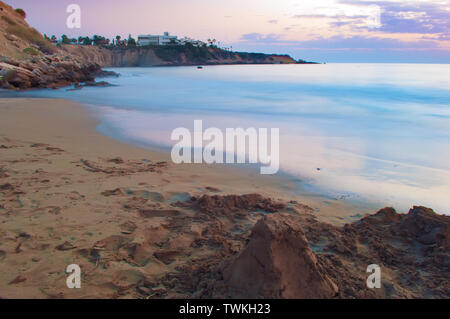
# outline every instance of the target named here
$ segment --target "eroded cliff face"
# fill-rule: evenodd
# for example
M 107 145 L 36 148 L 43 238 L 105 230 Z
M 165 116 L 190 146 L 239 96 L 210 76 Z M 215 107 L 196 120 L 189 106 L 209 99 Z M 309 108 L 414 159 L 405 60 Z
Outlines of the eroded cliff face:
M 113 47 L 84 46 L 80 45 L 65 45 L 60 48 L 66 52 L 81 57 L 87 61 L 99 64 L 104 67 L 136 67 L 198 65 L 247 64 L 293 64 L 298 62 L 286 55 L 273 55 L 249 53 L 231 52 L 211 47 L 205 48 L 177 46 L 153 47 L 129 47 L 125 48 Z
M 70 54 L 81 57 L 86 61 L 97 63 L 103 67 L 135 67 L 139 66 L 144 67 L 164 65 L 164 61 L 156 56 L 152 50 L 146 50 L 141 48 L 125 49 L 112 49 L 96 46 L 72 45 L 63 45 L 60 49 Z

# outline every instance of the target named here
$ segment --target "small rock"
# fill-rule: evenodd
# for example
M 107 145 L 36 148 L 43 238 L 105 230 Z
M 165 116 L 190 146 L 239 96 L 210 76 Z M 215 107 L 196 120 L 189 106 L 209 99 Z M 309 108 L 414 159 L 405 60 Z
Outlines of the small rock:
M 65 251 L 69 250 L 74 249 L 77 247 L 75 246 L 71 243 L 67 241 L 62 244 L 57 246 L 56 249 L 61 251 Z
M 27 279 L 26 277 L 22 276 L 18 275 L 20 276 L 18 276 L 10 282 L 8 283 L 9 285 L 16 284 L 26 281 Z

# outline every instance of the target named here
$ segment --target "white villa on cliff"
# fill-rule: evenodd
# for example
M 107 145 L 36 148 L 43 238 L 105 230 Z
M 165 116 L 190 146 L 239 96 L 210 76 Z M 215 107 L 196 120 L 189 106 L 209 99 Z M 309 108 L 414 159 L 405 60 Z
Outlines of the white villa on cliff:
M 165 45 L 172 44 L 185 45 L 188 43 L 199 47 L 207 43 L 187 37 L 179 38 L 175 35 L 170 35 L 169 32 L 164 32 L 164 35 L 138 35 L 137 46 L 160 45 Z
M 164 34 L 162 35 L 139 35 L 138 38 L 137 44 L 138 46 L 157 45 L 166 45 L 171 43 L 172 42 L 177 42 L 177 36 L 169 35 L 169 32 L 164 32 Z

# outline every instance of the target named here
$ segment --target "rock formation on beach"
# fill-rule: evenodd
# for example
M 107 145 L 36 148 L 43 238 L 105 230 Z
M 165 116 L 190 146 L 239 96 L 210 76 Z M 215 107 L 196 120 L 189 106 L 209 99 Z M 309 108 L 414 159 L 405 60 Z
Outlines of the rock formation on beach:
M 0 0 L 0 89 L 55 88 L 83 82 L 93 82 L 96 76 L 106 75 L 110 75 L 110 73 L 102 71 L 100 64 L 86 60 L 79 56 L 73 55 L 55 46 L 41 35 L 38 31 L 30 27 L 24 19 L 24 17 Z
M 415 207 L 407 214 L 397 214 L 393 208 L 385 208 L 352 224 L 347 224 L 343 228 L 320 222 L 304 207 L 291 209 L 289 213 L 275 213 L 265 216 L 259 220 L 249 233 L 241 250 L 233 254 L 228 254 L 224 251 L 220 261 L 212 262 L 208 260 L 205 267 L 195 264 L 185 268 L 181 278 L 193 280 L 198 283 L 191 288 L 194 296 L 212 298 L 402 298 L 447 298 L 450 294 L 450 248 L 448 239 L 450 235 L 450 217 L 436 214 L 433 210 L 423 207 Z M 378 264 L 382 271 L 382 287 L 378 289 L 370 289 L 366 287 L 367 265 Z

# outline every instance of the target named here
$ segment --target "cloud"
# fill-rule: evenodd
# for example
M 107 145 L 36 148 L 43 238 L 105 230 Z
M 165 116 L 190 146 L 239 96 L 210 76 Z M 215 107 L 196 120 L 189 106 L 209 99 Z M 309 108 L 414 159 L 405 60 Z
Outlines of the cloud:
M 260 33 L 248 33 L 250 34 L 246 34 L 242 35 L 240 40 L 244 42 L 269 43 L 275 43 L 282 42 L 281 37 L 280 35 L 273 34 L 269 34 L 265 35 Z
M 343 20 L 337 21 L 333 21 L 329 23 L 331 27 L 335 27 L 339 28 L 342 27 L 349 26 L 357 31 L 361 28 L 359 27 L 365 27 L 365 22 L 363 19 L 359 19 L 355 18 L 356 19 L 341 21 Z
M 299 46 L 306 48 L 345 49 L 430 49 L 437 48 L 438 44 L 434 41 L 429 40 L 407 41 L 402 41 L 397 39 L 376 37 L 352 36 L 353 37 L 334 36 L 329 38 L 320 38 L 313 40 L 299 42 Z
M 381 8 L 381 26 L 378 31 L 389 33 L 408 33 L 431 34 L 436 34 L 440 33 L 445 34 L 450 34 L 450 1 L 445 1 L 440 3 L 436 3 L 421 1 L 405 1 L 401 2 L 387 1 L 362 1 L 349 0 L 340 2 L 345 4 L 376 5 Z M 363 27 L 356 21 L 347 21 L 344 25 L 349 25 L 358 28 Z
M 447 39 L 450 32 L 450 0 L 435 2 L 419 0 L 391 1 L 359 0 L 342 0 L 330 7 L 319 7 L 313 13 L 306 11 L 302 14 L 297 14 L 292 17 L 299 19 L 314 19 L 321 20 L 328 24 L 334 31 L 344 27 L 346 31 L 360 32 L 364 30 L 374 30 L 387 34 L 427 34 L 442 35 L 437 40 L 443 40 Z
M 278 22 L 278 20 L 274 19 L 270 20 L 268 20 L 268 23 L 275 24 L 279 23 Z
M 438 41 L 424 38 L 413 41 L 404 41 L 392 38 L 383 38 L 379 36 L 362 36 L 360 35 L 348 37 L 340 36 L 335 36 L 327 38 L 321 37 L 315 39 L 304 41 L 297 41 L 287 40 L 278 35 L 251 34 L 253 36 L 243 36 L 240 42 L 233 43 L 233 47 L 239 50 L 268 53 L 278 53 L 289 54 L 295 58 L 310 61 L 343 62 L 359 62 L 364 63 L 371 62 L 420 63 L 450 63 L 450 58 L 449 51 L 441 48 Z
M 284 45 L 297 48 L 320 49 L 401 49 L 405 50 L 410 49 L 434 49 L 439 47 L 438 43 L 430 39 L 425 39 L 414 41 L 403 41 L 398 39 L 369 36 L 351 36 L 353 37 L 336 36 L 325 38 L 321 37 L 316 39 L 304 41 L 298 41 L 284 40 L 281 35 L 273 34 L 249 33 L 251 34 L 244 34 L 241 38 L 241 42 L 256 44 Z

